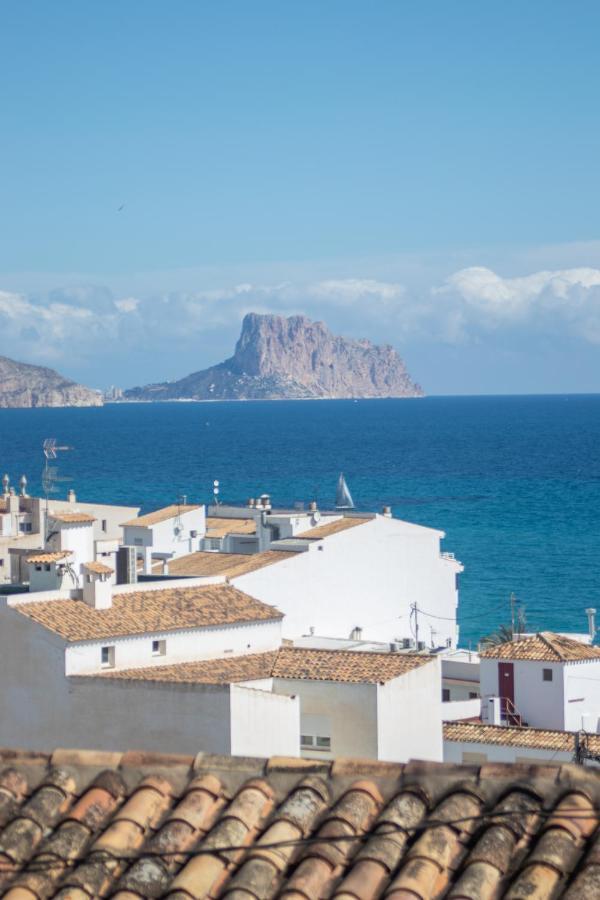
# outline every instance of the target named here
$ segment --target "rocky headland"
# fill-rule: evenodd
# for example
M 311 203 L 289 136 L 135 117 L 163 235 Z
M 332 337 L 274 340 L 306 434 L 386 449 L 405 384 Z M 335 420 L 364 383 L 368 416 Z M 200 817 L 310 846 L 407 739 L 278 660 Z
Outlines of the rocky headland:
M 217 365 L 194 373 L 179 380 L 133 388 L 124 392 L 124 399 L 146 401 L 185 400 L 306 399 L 420 397 L 424 392 L 410 377 L 400 356 L 390 345 L 375 345 L 367 340 L 353 340 L 334 335 L 323 322 L 314 322 L 303 316 L 286 317 L 249 313 L 244 317 L 241 333 L 232 357 Z
M 19 362 L 0 356 L 0 408 L 65 407 L 101 406 L 104 402 L 99 392 L 80 385 L 64 377 L 52 369 Z

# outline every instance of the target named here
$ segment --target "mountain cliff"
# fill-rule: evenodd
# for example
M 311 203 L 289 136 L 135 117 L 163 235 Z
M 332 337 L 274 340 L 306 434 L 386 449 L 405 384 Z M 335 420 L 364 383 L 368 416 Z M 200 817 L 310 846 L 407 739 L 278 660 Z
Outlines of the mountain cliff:
M 51 369 L 17 362 L 0 355 L 0 408 L 35 407 L 98 406 L 102 405 L 102 398 L 99 393 L 75 383 Z
M 366 340 L 349 340 L 332 334 L 323 322 L 314 322 L 303 316 L 284 317 L 249 313 L 244 317 L 241 333 L 233 356 L 224 362 L 176 381 L 134 388 L 125 392 L 125 398 L 131 400 L 161 400 L 194 399 L 198 400 L 410 397 L 422 396 L 422 389 L 410 379 L 403 362 L 390 345 L 377 346 Z

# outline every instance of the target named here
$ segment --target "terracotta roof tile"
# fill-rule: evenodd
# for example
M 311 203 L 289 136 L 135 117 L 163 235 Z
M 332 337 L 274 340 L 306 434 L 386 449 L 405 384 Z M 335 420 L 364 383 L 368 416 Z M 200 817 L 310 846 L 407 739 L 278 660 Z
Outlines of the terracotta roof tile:
M 113 597 L 112 606 L 107 609 L 95 609 L 80 601 L 71 599 L 23 603 L 12 607 L 19 613 L 30 618 L 71 642 L 115 637 L 124 635 L 186 629 L 240 622 L 263 621 L 282 618 L 282 614 L 274 607 L 265 604 L 245 594 L 228 584 L 218 584 L 185 588 L 169 588 L 118 594 Z
M 332 522 L 323 524 L 302 532 L 296 536 L 300 539 L 322 539 L 342 532 L 368 522 L 373 521 L 374 517 L 343 516 L 343 517 Z
M 242 519 L 218 517 L 207 517 L 206 522 L 206 533 L 207 537 L 222 537 L 231 534 L 238 534 L 251 535 L 256 534 L 256 521 L 251 518 Z
M 546 661 L 564 662 L 595 659 L 600 659 L 600 647 L 594 647 L 572 638 L 549 632 L 542 632 L 535 635 L 504 643 L 481 651 L 480 656 L 485 659 L 490 658 L 517 660 Z
M 163 682 L 224 684 L 273 677 L 285 679 L 320 680 L 351 683 L 383 683 L 418 668 L 434 659 L 430 656 L 413 654 L 389 654 L 346 651 L 313 650 L 301 648 L 283 648 L 273 651 L 166 665 L 103 672 L 100 677 L 124 680 L 137 680 Z
M 280 650 L 273 672 L 273 676 L 288 679 L 383 683 L 432 662 L 435 657 L 413 653 L 383 653 L 356 651 L 341 651 L 305 648 L 285 647 Z
M 91 561 L 83 564 L 83 568 L 88 571 L 93 573 L 100 574 L 114 574 L 114 569 L 104 564 L 99 561 Z
M 38 564 L 56 562 L 63 560 L 72 555 L 72 550 L 61 550 L 59 551 L 37 551 L 27 555 L 27 562 L 34 564 Z
M 51 756 L 0 750 L 0 806 L 5 791 L 11 796 L 11 810 L 0 828 L 0 892 L 6 900 L 86 900 L 108 896 L 121 900 L 223 898 L 230 900 L 334 898 L 338 900 L 428 900 L 435 897 L 462 900 L 585 898 L 597 896 L 600 882 L 600 779 L 595 771 L 574 766 L 548 767 L 502 765 L 475 767 L 421 763 L 407 765 L 348 760 L 345 768 L 332 762 L 321 765 L 321 775 L 308 773 L 301 760 L 253 760 L 213 756 L 198 760 L 141 753 L 114 754 L 115 765 L 105 770 L 106 754 L 87 753 L 77 763 L 79 751 L 62 751 Z M 52 759 L 70 759 L 69 769 L 55 768 Z M 352 771 L 362 772 L 358 779 L 347 776 Z
M 66 524 L 90 524 L 95 522 L 96 518 L 91 514 L 80 512 L 49 512 L 49 518 L 53 521 Z
M 572 732 L 526 727 L 494 726 L 475 723 L 453 722 L 446 722 L 444 726 L 444 740 L 453 742 L 470 743 L 478 743 L 536 749 L 543 749 L 573 753 L 575 749 L 576 734 Z M 591 752 L 600 753 L 600 735 L 591 734 L 586 736 L 587 745 Z
M 179 576 L 208 576 L 221 575 L 231 578 L 237 577 L 273 564 L 287 560 L 297 555 L 296 552 L 273 550 L 254 554 L 239 554 L 216 552 L 200 551 L 169 561 L 169 574 Z
M 159 509 L 122 523 L 121 527 L 132 526 L 150 527 L 150 526 L 175 518 L 179 515 L 196 510 L 201 509 L 201 505 L 196 504 L 194 505 L 189 504 L 183 505 L 172 504 L 166 507 Z

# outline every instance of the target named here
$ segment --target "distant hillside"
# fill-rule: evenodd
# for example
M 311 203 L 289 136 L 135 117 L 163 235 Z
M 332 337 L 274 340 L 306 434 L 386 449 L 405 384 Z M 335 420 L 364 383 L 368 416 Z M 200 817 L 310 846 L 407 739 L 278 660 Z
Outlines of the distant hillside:
M 0 408 L 38 407 L 101 406 L 103 402 L 100 393 L 80 385 L 62 376 L 52 369 L 22 363 L 0 356 Z
M 192 374 L 179 380 L 130 389 L 124 393 L 125 399 L 150 401 L 188 399 L 204 400 L 257 399 L 416 397 L 423 394 L 421 387 L 410 379 L 402 359 L 390 345 L 377 346 L 366 340 L 349 340 L 332 334 L 323 322 L 314 322 L 303 316 L 284 317 L 249 313 L 244 317 L 241 334 L 232 357 L 220 364 Z

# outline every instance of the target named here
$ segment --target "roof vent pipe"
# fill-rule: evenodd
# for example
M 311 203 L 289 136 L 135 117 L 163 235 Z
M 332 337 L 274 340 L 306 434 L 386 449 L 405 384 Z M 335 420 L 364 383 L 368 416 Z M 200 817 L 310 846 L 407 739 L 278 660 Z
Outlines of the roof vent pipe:
M 392 517 L 392 513 L 391 506 L 387 505 L 384 505 L 382 511 L 382 515 L 386 517 L 390 518 Z
M 596 608 L 586 608 L 585 612 L 588 618 L 588 625 L 591 642 L 593 642 L 596 634 L 595 618 L 596 612 Z

